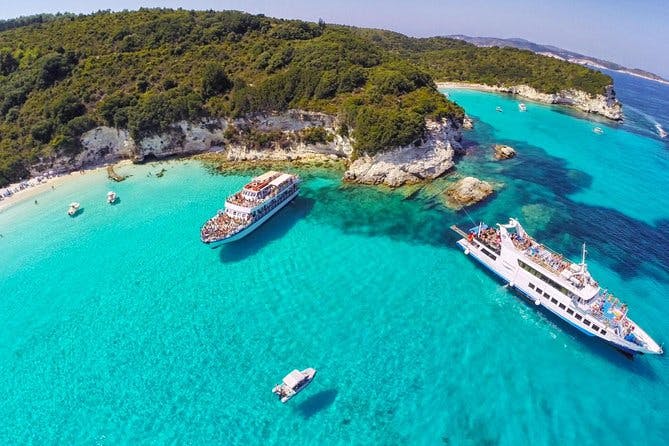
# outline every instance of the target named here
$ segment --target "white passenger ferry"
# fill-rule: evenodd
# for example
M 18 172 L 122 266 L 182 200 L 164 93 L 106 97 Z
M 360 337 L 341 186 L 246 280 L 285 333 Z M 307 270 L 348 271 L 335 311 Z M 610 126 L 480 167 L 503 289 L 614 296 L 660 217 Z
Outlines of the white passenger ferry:
M 538 306 L 543 306 L 587 335 L 602 338 L 627 354 L 662 354 L 663 350 L 649 335 L 627 316 L 628 308 L 612 294 L 600 287 L 587 270 L 584 245 L 581 263 L 574 263 L 535 241 L 526 233 L 518 221 L 511 218 L 508 224 L 497 224 L 498 228 L 490 228 L 483 224 L 466 233 L 455 226 L 450 227 L 462 237 L 457 243 L 463 250 L 465 254 L 473 257 Z
M 237 240 L 247 235 L 254 230 L 296 197 L 299 192 L 298 186 L 300 181 L 298 176 L 280 172 L 270 171 L 254 178 L 243 189 L 227 198 L 224 209 L 205 223 L 201 230 L 201 240 L 213 248 L 225 243 Z

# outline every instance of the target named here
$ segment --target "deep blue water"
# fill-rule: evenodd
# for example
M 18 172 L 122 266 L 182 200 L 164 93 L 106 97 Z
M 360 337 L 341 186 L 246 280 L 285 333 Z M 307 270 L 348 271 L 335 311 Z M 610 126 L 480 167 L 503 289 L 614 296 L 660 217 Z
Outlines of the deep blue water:
M 669 132 L 669 85 L 664 84 L 609 70 L 601 70 L 613 78 L 617 96 L 624 105 L 625 125 L 629 128 L 649 136 L 658 137 L 658 131 L 655 125 L 659 124 L 664 130 Z M 669 139 L 665 139 L 666 145 L 669 149 Z
M 588 242 L 592 275 L 630 305 L 630 316 L 659 341 L 669 340 L 669 195 L 669 157 L 665 142 L 636 128 L 632 118 L 619 125 L 589 120 L 560 108 L 528 103 L 527 113 L 517 112 L 517 101 L 506 96 L 454 89 L 448 93 L 475 119 L 475 129 L 466 134 L 466 151 L 453 172 L 415 194 L 342 184 L 337 172 L 303 171 L 301 196 L 246 239 L 213 251 L 199 242 L 199 227 L 251 174 L 215 175 L 198 163 L 178 161 L 120 168 L 132 176 L 123 183 L 109 183 L 103 172 L 88 173 L 38 197 L 0 213 L 0 444 L 417 444 L 660 445 L 669 437 L 669 366 L 665 357 L 640 357 L 631 361 L 599 340 L 586 337 L 514 295 L 460 252 L 448 227 L 454 223 L 467 227 L 481 218 L 490 223 L 517 216 L 537 239 L 575 259 L 582 241 Z M 466 211 L 454 211 L 443 206 L 442 191 L 459 177 L 471 174 L 496 184 L 493 198 Z M 312 366 L 319 370 L 315 382 L 287 405 L 280 404 L 269 391 L 288 370 Z M 492 144 L 505 142 L 516 148 L 518 157 L 501 163 L 492 159 Z M 74 219 L 66 216 L 67 203 L 80 200 L 84 212 Z M 110 187 L 119 192 L 120 204 L 109 207 L 104 198 Z M 147 175 L 166 167 L 164 178 Z M 593 133 L 594 126 L 604 127 L 604 135 Z

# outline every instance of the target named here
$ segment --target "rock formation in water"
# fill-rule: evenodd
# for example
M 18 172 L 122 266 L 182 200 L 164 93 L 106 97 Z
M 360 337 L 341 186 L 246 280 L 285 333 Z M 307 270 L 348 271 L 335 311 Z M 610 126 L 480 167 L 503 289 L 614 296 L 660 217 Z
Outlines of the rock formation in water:
M 483 200 L 493 193 L 493 188 L 490 183 L 473 177 L 466 177 L 463 178 L 447 189 L 445 193 L 449 206 L 457 209 L 477 203 Z
M 503 160 L 512 158 L 516 156 L 516 151 L 511 147 L 507 145 L 496 144 L 494 147 L 494 155 L 495 159 L 499 160 Z

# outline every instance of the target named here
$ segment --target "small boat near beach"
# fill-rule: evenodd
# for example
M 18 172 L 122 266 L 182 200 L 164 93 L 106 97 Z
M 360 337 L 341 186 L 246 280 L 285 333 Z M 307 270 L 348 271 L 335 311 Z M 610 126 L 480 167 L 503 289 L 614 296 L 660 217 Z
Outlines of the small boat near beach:
M 519 111 L 524 112 L 528 109 L 527 108 L 525 104 L 523 103 L 521 103 L 518 105 Z
M 602 339 L 628 355 L 641 354 L 663 354 L 663 348 L 635 322 L 628 315 L 628 307 L 608 290 L 601 287 L 591 275 L 587 267 L 585 243 L 583 247 L 581 261 L 576 263 L 536 241 L 527 233 L 516 219 L 511 218 L 507 224 L 497 224 L 495 229 L 482 223 L 466 233 L 455 226 L 450 227 L 462 237 L 457 243 L 465 254 L 476 260 L 536 306 L 544 308 L 570 324 L 585 335 Z
M 299 191 L 298 187 L 300 180 L 297 175 L 273 171 L 269 171 L 253 179 L 240 190 L 227 198 L 224 209 L 219 211 L 216 215 L 207 221 L 201 229 L 201 241 L 213 247 L 240 239 L 253 231 L 290 202 L 298 195 Z
M 117 194 L 113 191 L 109 191 L 107 194 L 107 201 L 109 204 L 113 204 L 116 202 L 117 198 Z
M 77 202 L 72 202 L 70 204 L 67 212 L 70 217 L 75 216 L 80 210 L 80 204 Z
M 667 137 L 668 134 L 667 133 L 659 123 L 655 124 L 655 126 L 658 133 L 659 137 L 663 139 Z
M 599 134 L 603 134 L 604 132 L 602 128 L 600 127 L 595 127 L 593 130 L 594 133 Z
M 497 106 L 496 109 L 497 112 L 503 112 L 503 110 L 501 106 Z
M 289 401 L 292 397 L 296 395 L 312 382 L 317 371 L 313 368 L 307 368 L 307 369 L 300 371 L 296 369 L 292 371 L 284 377 L 281 384 L 277 384 L 272 390 L 272 393 L 276 394 L 282 403 Z

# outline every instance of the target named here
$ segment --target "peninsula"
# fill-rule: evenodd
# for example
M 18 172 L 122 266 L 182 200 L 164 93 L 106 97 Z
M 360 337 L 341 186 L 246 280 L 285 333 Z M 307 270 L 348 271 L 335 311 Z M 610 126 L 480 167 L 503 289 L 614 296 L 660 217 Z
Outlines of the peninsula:
M 192 11 L 161 9 L 142 9 L 132 12 L 26 17 L 2 23 L 0 34 L 0 187 L 46 172 L 66 172 L 126 159 L 137 161 L 215 151 L 230 161 L 268 159 L 341 158 L 350 166 L 344 177 L 350 181 L 395 186 L 435 178 L 453 166 L 453 153 L 458 150 L 465 111 L 438 92 L 436 81 L 473 82 L 510 88 L 523 85 L 541 95 L 561 98 L 556 102 L 579 107 L 576 96 L 600 105 L 586 110 L 617 119 L 611 77 L 578 65 L 512 48 L 482 48 L 450 38 L 413 38 L 389 31 L 271 18 L 234 11 Z

